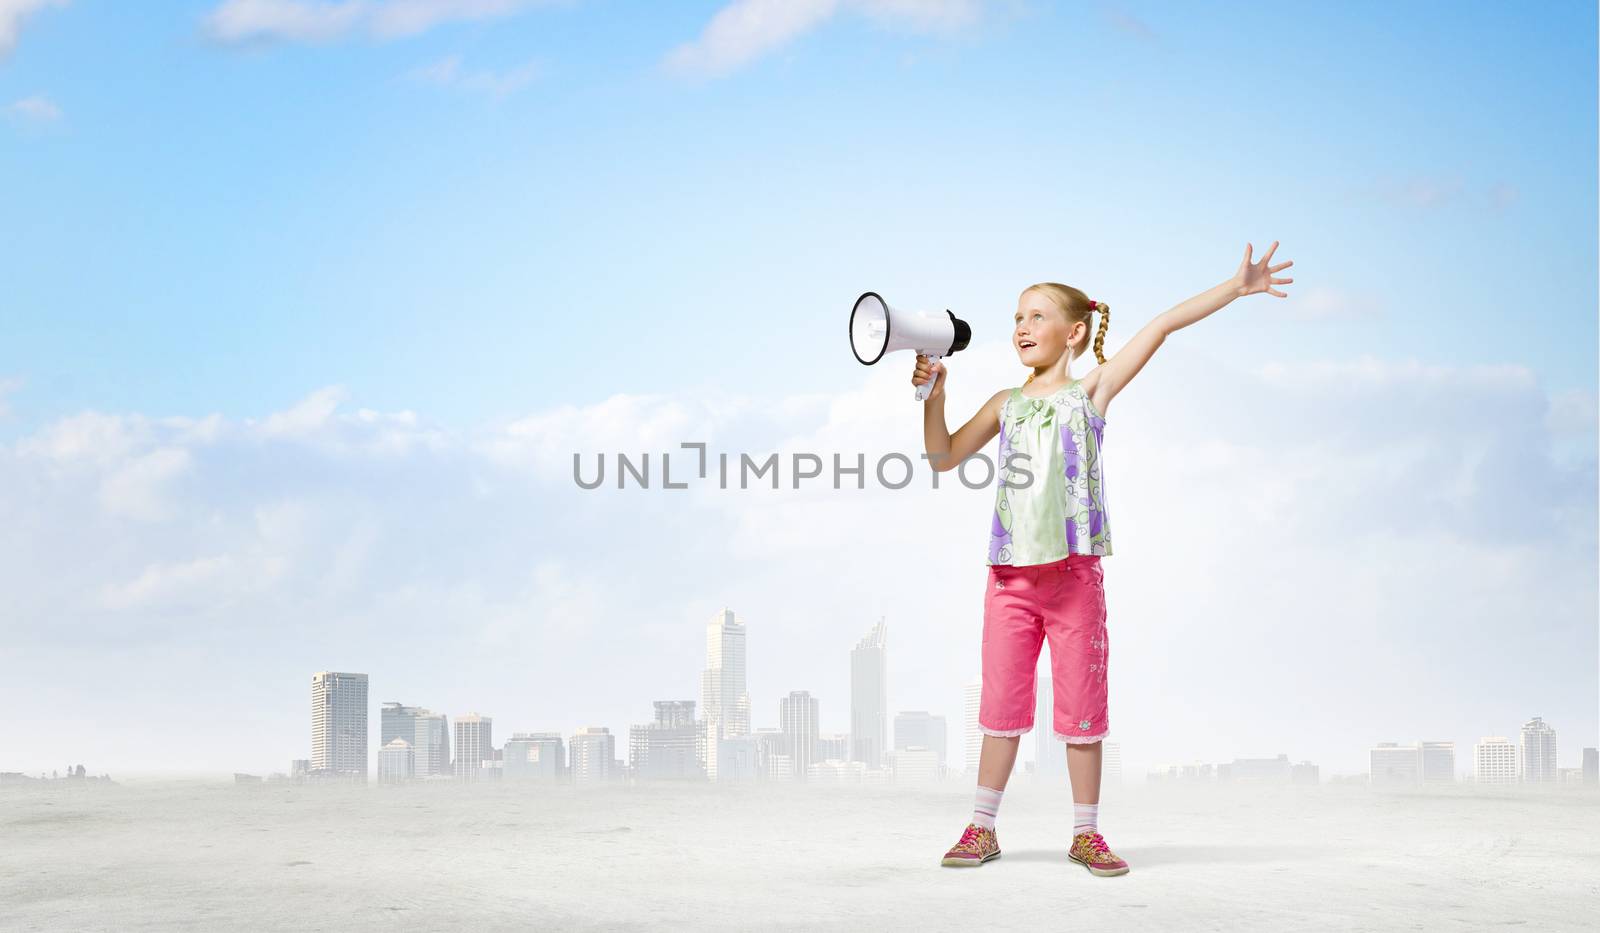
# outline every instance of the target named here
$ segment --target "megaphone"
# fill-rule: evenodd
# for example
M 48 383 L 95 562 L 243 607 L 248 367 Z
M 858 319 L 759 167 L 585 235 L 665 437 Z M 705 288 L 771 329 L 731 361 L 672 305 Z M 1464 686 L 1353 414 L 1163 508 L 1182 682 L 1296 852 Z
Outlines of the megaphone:
M 943 312 L 909 311 L 892 307 L 877 293 L 868 291 L 859 297 L 852 308 L 849 325 L 852 350 L 857 360 L 866 365 L 875 364 L 887 351 L 912 350 L 929 358 L 930 366 L 942 358 L 967 347 L 971 337 L 970 327 L 947 309 Z M 916 387 L 915 400 L 925 401 L 935 381 L 931 380 Z

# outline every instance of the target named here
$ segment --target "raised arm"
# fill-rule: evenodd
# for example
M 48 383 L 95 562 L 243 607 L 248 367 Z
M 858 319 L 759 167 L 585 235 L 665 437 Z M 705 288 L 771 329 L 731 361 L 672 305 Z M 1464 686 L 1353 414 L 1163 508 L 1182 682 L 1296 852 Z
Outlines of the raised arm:
M 1236 298 L 1264 291 L 1281 298 L 1287 295 L 1270 286 L 1294 282 L 1292 278 L 1273 278 L 1272 274 L 1293 264 L 1293 260 L 1269 267 L 1270 259 L 1279 243 L 1275 241 L 1259 262 L 1251 263 L 1252 246 L 1248 243 L 1240 267 L 1231 278 L 1157 315 L 1102 366 L 1096 393 L 1107 403 L 1132 381 L 1162 344 L 1167 335 L 1195 323 L 1225 306 Z

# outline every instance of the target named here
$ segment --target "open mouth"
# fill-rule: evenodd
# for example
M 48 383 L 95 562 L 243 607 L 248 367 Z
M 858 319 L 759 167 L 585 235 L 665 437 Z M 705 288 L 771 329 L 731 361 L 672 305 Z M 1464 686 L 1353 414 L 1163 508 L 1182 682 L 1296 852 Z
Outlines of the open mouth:
M 1035 347 L 1035 342 L 1028 340 L 1019 342 L 1019 349 L 1029 349 Z

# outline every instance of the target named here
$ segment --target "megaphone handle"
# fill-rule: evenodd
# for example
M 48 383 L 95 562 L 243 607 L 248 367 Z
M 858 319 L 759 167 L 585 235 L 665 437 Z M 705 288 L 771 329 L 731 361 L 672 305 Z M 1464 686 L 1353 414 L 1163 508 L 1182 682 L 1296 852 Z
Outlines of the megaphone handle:
M 925 355 L 929 361 L 930 377 L 929 381 L 916 387 L 915 397 L 917 401 L 926 401 L 931 390 L 939 375 L 932 370 L 939 362 L 942 356 L 930 353 Z

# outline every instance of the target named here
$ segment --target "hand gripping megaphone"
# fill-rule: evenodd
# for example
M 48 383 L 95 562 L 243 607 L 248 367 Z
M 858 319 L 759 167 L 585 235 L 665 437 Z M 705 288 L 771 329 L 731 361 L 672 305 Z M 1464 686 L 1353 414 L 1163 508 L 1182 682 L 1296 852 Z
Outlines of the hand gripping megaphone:
M 892 307 L 876 292 L 866 292 L 857 299 L 852 309 L 849 326 L 852 351 L 861 364 L 873 365 L 888 351 L 912 350 L 929 358 L 930 367 L 942 358 L 965 348 L 970 341 L 971 331 L 967 323 L 955 317 L 948 309 L 942 312 L 909 311 Z M 925 401 L 933 385 L 934 379 L 916 387 L 915 399 Z

